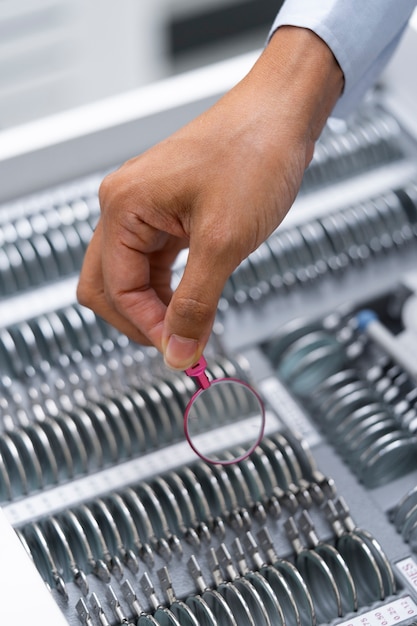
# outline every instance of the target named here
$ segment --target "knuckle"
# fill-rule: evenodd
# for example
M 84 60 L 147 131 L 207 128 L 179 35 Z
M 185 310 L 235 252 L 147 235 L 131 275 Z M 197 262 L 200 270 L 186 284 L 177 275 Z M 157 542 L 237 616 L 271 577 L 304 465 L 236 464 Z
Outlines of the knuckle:
M 106 212 L 108 210 L 113 210 L 118 207 L 120 203 L 124 201 L 125 196 L 127 196 L 128 192 L 122 170 L 117 170 L 106 175 L 101 182 L 98 191 L 99 204 L 102 212 Z
M 100 311 L 108 300 L 105 289 L 100 280 L 96 282 L 95 277 L 88 276 L 87 273 L 84 277 L 82 270 L 76 288 L 76 298 L 79 303 L 80 304 L 96 312 Z
M 106 176 L 101 182 L 99 188 L 98 193 L 100 204 L 101 205 L 105 204 L 106 200 L 110 194 L 111 190 L 113 186 L 114 174 L 112 173 Z
M 84 283 L 81 279 L 77 285 L 76 292 L 76 297 L 78 302 L 82 305 L 90 308 L 93 303 L 93 299 L 91 291 Z

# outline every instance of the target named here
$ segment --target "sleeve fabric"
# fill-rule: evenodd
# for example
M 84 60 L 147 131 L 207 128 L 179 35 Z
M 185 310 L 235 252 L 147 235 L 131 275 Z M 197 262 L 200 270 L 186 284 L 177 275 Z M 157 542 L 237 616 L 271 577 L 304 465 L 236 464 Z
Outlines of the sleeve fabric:
M 285 0 L 272 26 L 270 37 L 280 26 L 289 25 L 307 28 L 316 33 L 330 47 L 344 74 L 345 82 L 344 91 L 331 115 L 338 117 L 344 117 L 358 105 L 365 93 L 376 81 L 392 55 L 399 42 L 414 9 L 417 5 L 417 0 Z

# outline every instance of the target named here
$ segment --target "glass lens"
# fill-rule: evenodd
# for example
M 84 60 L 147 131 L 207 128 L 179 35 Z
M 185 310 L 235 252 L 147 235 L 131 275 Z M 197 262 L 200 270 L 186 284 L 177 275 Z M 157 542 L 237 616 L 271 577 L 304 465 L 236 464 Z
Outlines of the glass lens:
M 242 381 L 230 378 L 214 380 L 207 389 L 199 389 L 192 398 L 185 411 L 184 427 L 187 440 L 195 452 L 206 462 L 227 465 L 247 458 L 259 443 L 263 435 L 265 422 L 265 414 L 263 402 L 256 392 L 248 385 Z M 239 451 L 233 452 L 234 447 L 239 447 Z

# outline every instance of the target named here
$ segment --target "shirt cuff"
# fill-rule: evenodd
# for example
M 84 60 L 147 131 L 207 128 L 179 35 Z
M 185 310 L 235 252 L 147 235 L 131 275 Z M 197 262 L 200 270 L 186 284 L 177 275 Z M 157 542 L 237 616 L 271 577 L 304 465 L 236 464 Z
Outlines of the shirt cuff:
M 397 47 L 411 15 L 417 3 L 416 0 L 369 0 L 365 3 L 361 0 L 321 0 L 320 3 L 303 0 L 285 0 L 272 26 L 269 39 L 279 26 L 289 25 L 310 29 L 318 35 L 331 49 L 344 74 L 344 90 L 331 115 L 338 117 L 345 117 L 356 108 L 370 87 L 375 83 Z

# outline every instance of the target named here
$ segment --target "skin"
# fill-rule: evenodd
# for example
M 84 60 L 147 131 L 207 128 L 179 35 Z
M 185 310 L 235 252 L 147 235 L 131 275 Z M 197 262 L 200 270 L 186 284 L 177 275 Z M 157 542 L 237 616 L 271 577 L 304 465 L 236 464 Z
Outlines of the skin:
M 138 343 L 155 345 L 163 353 L 167 365 L 175 369 L 184 369 L 195 363 L 207 343 L 223 288 L 232 271 L 277 228 L 290 208 L 299 190 L 304 172 L 312 157 L 315 143 L 343 88 L 343 74 L 328 46 L 310 30 L 292 27 L 281 27 L 274 35 L 248 75 L 211 108 L 169 137 L 137 157 L 126 162 L 121 168 L 104 179 L 99 190 L 101 216 L 85 256 L 77 293 L 78 300 Z M 182 248 L 189 248 L 187 263 L 181 282 L 173 294 L 171 288 L 171 267 Z

